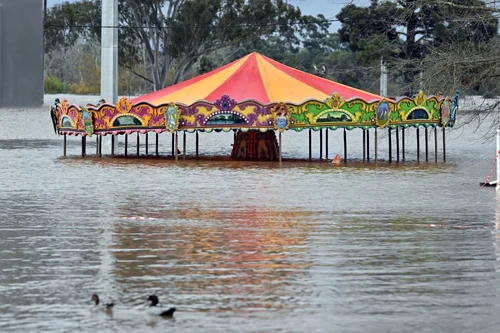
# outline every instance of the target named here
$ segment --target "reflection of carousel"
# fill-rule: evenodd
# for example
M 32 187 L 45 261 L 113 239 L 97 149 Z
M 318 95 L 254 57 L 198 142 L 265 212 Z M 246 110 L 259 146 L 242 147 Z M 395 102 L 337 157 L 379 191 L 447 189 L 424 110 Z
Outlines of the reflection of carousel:
M 454 100 L 440 96 L 426 96 L 421 92 L 415 96 L 391 99 L 350 87 L 288 67 L 257 53 L 253 53 L 208 73 L 158 91 L 130 100 L 122 97 L 115 106 L 102 101 L 97 105 L 79 106 L 57 101 L 51 110 L 56 133 L 64 136 L 65 144 L 67 135 L 82 135 L 82 155 L 86 154 L 86 137 L 97 135 L 97 155 L 101 155 L 101 136 L 111 135 L 111 155 L 115 155 L 115 136 L 125 135 L 125 155 L 127 155 L 128 136 L 137 132 L 137 155 L 139 155 L 139 133 L 146 136 L 146 155 L 148 155 L 148 134 L 156 134 L 156 155 L 158 155 L 158 135 L 165 132 L 172 133 L 172 155 L 178 158 L 178 133 L 182 132 L 184 140 L 183 150 L 185 155 L 186 133 L 196 133 L 196 157 L 198 157 L 198 132 L 236 131 L 232 158 L 255 160 L 281 160 L 281 135 L 289 130 L 300 131 L 309 130 L 309 156 L 311 160 L 311 131 L 319 131 L 320 159 L 325 148 L 328 159 L 328 130 L 344 129 L 344 160 L 347 160 L 346 130 L 359 129 L 363 131 L 363 160 L 370 160 L 370 130 L 374 133 L 375 145 L 375 160 L 377 155 L 377 129 L 387 129 L 389 138 L 389 160 L 392 160 L 391 130 L 396 129 L 397 161 L 401 145 L 403 161 L 405 157 L 404 130 L 415 126 L 419 138 L 419 127 L 425 127 L 425 137 L 426 161 L 428 157 L 427 131 L 429 127 L 435 131 L 437 161 L 437 127 L 443 127 L 443 156 L 445 147 L 444 130 L 446 126 L 453 126 L 458 106 L 458 93 Z M 417 139 L 417 157 L 421 147 Z M 275 130 L 280 136 L 276 139 Z

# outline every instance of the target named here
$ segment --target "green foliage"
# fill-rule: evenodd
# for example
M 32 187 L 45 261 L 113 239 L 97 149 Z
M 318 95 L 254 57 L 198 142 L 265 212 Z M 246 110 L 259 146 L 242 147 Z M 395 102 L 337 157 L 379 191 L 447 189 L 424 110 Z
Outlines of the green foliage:
M 66 90 L 65 86 L 59 79 L 59 78 L 51 76 L 45 76 L 44 83 L 44 92 L 47 94 L 51 94 L 64 93 Z

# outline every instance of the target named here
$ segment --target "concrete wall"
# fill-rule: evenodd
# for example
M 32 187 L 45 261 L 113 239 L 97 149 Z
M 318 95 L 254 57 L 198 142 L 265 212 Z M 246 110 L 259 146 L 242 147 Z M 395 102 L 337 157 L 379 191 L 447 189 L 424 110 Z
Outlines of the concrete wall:
M 43 102 L 43 0 L 0 0 L 0 107 L 15 107 L 40 106 Z

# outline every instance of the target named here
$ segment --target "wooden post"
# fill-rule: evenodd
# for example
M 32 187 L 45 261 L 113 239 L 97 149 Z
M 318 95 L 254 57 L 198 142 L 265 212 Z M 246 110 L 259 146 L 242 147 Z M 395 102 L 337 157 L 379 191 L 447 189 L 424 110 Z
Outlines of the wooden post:
M 367 160 L 369 163 L 370 159 L 370 133 L 368 128 L 366 131 L 366 146 Z
M 115 135 L 112 134 L 111 137 L 111 156 L 114 156 L 115 144 Z
M 148 132 L 146 132 L 145 137 L 146 142 L 145 143 L 145 154 L 148 155 L 148 147 L 149 143 L 148 136 Z
M 172 140 L 171 144 L 172 152 L 172 156 L 175 156 L 177 153 L 177 151 L 175 146 L 176 142 L 175 144 L 176 139 L 175 139 L 177 131 L 176 133 L 175 131 L 175 135 L 173 132 L 172 135 Z
M 178 161 L 178 133 L 176 130 L 175 135 L 175 146 L 174 150 L 175 160 Z
M 140 154 L 140 141 L 139 132 L 137 132 L 136 140 L 136 144 L 137 156 L 141 155 Z
M 156 133 L 156 136 L 155 151 L 157 157 L 159 154 L 159 135 L 160 134 Z
M 425 161 L 428 162 L 428 130 L 426 126 L 425 129 Z
M 391 132 L 392 134 L 392 129 L 390 128 L 388 128 L 388 134 L 389 150 L 389 163 L 392 163 L 392 137 Z
M 283 133 L 279 132 L 279 162 L 281 166 L 282 160 L 282 134 Z
M 323 150 L 322 147 L 323 135 L 322 130 L 320 127 L 319 135 L 320 137 L 319 142 L 320 152 L 319 157 L 321 161 L 322 158 L 322 154 Z
M 402 160 L 405 161 L 405 129 L 406 128 L 402 127 Z
M 64 134 L 64 138 L 63 153 L 64 157 L 68 156 L 67 155 L 67 136 L 68 135 Z
M 200 158 L 199 157 L 199 133 L 200 132 L 196 131 L 196 159 Z
M 346 129 L 344 128 L 343 136 L 344 146 L 344 163 L 347 163 L 347 144 Z
M 312 129 L 309 129 L 309 161 L 313 160 L 312 159 Z
M 328 131 L 329 133 L 328 127 L 325 131 L 325 149 L 326 159 L 328 159 L 329 152 L 328 143 L 329 145 L 328 140 Z
M 82 136 L 82 157 L 86 155 L 86 136 Z
M 362 129 L 363 133 L 362 138 L 363 144 L 362 142 L 363 158 L 363 163 L 365 163 L 366 159 L 366 130 L 364 129 Z
M 185 161 L 186 157 L 186 131 L 183 131 L 183 158 Z
M 437 164 L 438 160 L 438 145 L 437 130 L 437 126 L 434 127 L 435 144 L 435 161 Z
M 443 125 L 442 132 L 443 149 L 443 162 L 446 162 L 446 149 L 445 132 L 445 128 Z
M 399 142 L 399 127 L 396 127 L 396 147 L 397 145 L 396 149 L 397 161 L 398 162 L 400 161 L 400 157 Z
M 376 127 L 375 130 L 375 135 L 374 139 L 375 143 L 375 163 L 379 162 L 378 161 L 378 132 Z
M 420 160 L 420 148 L 419 131 L 419 127 L 417 127 L 416 132 L 417 149 L 417 164 Z
M 125 134 L 125 156 L 128 156 L 128 134 Z

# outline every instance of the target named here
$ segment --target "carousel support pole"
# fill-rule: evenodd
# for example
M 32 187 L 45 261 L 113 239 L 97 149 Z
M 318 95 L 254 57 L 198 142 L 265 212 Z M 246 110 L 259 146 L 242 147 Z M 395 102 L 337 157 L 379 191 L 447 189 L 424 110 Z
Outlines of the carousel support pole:
M 420 146 L 419 133 L 420 133 L 419 131 L 419 127 L 417 127 L 416 132 L 417 149 L 417 163 L 419 163 L 420 159 Z
M 125 156 L 128 156 L 128 134 L 125 134 Z
M 346 129 L 344 128 L 343 136 L 344 150 L 344 162 L 346 165 L 347 161 L 347 144 Z
M 111 137 L 111 156 L 114 156 L 115 142 L 115 135 L 112 134 Z
M 183 158 L 185 161 L 186 157 L 186 131 L 183 131 Z
M 319 134 L 320 138 L 319 140 L 320 156 L 319 154 L 320 161 L 322 158 L 323 147 L 322 149 L 323 142 L 323 135 L 321 127 L 320 129 Z
M 175 135 L 175 147 L 174 149 L 175 161 L 178 161 L 178 133 L 176 130 Z
M 367 160 L 369 163 L 370 159 L 370 133 L 368 128 L 366 131 L 366 154 Z
M 159 154 L 159 148 L 158 150 L 159 146 L 158 144 L 159 140 L 159 135 L 160 134 L 156 133 L 155 151 L 157 157 Z
M 172 142 L 171 146 L 172 150 L 172 156 L 175 156 L 176 154 L 176 150 L 175 148 L 177 147 L 174 147 L 176 143 L 175 144 L 176 139 L 175 138 L 176 134 L 172 133 Z
M 67 136 L 68 135 L 64 134 L 63 153 L 64 157 L 68 156 L 67 155 Z
M 196 159 L 200 158 L 199 157 L 199 133 L 200 132 L 196 131 L 196 141 L 195 139 L 196 143 Z
M 392 137 L 391 132 L 392 134 L 392 129 L 390 128 L 388 128 L 388 134 L 389 150 L 389 163 L 392 163 Z
M 401 161 L 400 160 L 399 139 L 399 127 L 396 127 L 396 154 L 397 162 Z
M 328 145 L 328 131 L 329 133 L 328 127 L 325 131 L 325 158 L 328 159 L 329 152 Z
M 312 159 L 312 129 L 309 129 L 309 161 L 313 160 Z
M 86 155 L 86 136 L 82 136 L 82 157 Z
M 366 133 L 365 129 L 362 129 L 363 133 L 362 139 L 363 143 L 362 142 L 363 158 L 363 163 L 365 163 L 366 159 Z
M 428 130 L 426 126 L 425 128 L 425 159 L 427 163 L 428 161 Z
M 137 156 L 141 155 L 140 154 L 140 141 L 139 132 L 137 132 L 136 140 L 136 144 Z
M 437 130 L 437 126 L 435 126 L 434 129 L 435 147 L 434 145 L 435 151 L 435 163 L 439 162 L 438 161 L 438 145 Z
M 281 166 L 282 160 L 282 134 L 283 133 L 279 132 L 279 162 Z
M 375 163 L 379 162 L 378 161 L 378 132 L 376 127 L 375 130 L 375 135 L 374 139 L 375 143 Z
M 497 128 L 496 135 L 496 143 L 497 147 L 496 156 L 496 176 L 497 174 L 496 183 L 496 190 L 500 190 L 500 146 L 500 130 L 498 129 Z
M 99 136 L 96 135 L 96 156 L 100 155 L 99 154 Z
M 445 132 L 445 128 L 443 125 L 442 132 L 443 148 L 443 162 L 446 162 L 446 147 Z
M 405 161 L 405 129 L 406 128 L 402 127 L 402 160 Z
M 103 136 L 100 136 L 99 139 L 99 155 L 102 156 L 102 146 Z
M 148 147 L 149 143 L 148 136 L 148 131 L 145 135 L 146 142 L 145 143 L 145 152 L 147 156 L 148 154 Z

